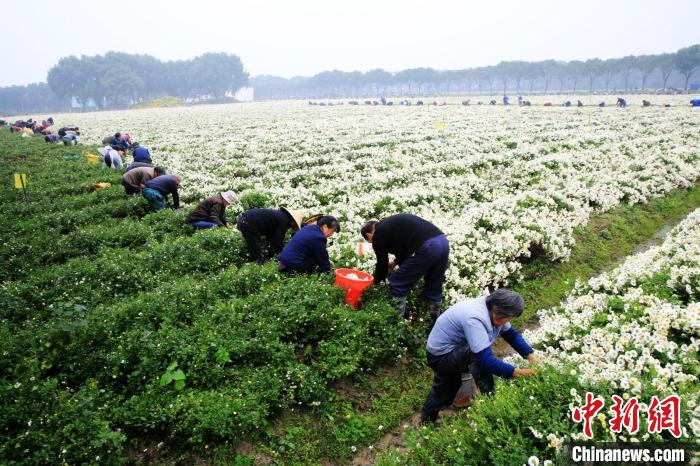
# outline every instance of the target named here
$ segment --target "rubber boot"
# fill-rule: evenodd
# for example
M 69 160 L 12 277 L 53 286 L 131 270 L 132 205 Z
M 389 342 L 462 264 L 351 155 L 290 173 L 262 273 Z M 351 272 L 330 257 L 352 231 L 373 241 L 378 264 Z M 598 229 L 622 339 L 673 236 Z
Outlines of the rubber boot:
M 407 297 L 393 297 L 394 304 L 396 307 L 396 311 L 399 315 L 400 316 L 404 318 L 406 317 Z

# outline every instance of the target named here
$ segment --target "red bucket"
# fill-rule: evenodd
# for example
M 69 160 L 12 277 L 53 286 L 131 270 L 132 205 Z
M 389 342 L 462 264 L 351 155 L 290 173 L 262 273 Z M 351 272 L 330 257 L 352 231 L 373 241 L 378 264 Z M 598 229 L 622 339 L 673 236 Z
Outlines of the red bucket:
M 355 309 L 359 309 L 359 300 L 364 290 L 373 284 L 373 276 L 365 272 L 354 269 L 341 268 L 336 270 L 335 273 L 336 278 L 335 283 L 338 286 L 346 290 L 345 298 L 345 302 L 350 305 Z

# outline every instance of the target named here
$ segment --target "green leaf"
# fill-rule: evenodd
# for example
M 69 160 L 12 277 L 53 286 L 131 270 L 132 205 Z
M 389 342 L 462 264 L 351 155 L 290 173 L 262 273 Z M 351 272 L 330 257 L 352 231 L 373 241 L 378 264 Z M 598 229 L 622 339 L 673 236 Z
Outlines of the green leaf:
M 169 365 L 167 369 L 167 371 L 172 371 L 176 368 L 178 364 L 177 361 L 175 361 Z
M 180 381 L 185 379 L 185 374 L 182 370 L 178 369 L 172 373 L 172 379 L 176 381 Z
M 174 385 L 176 390 L 182 390 L 185 386 L 185 381 L 183 380 L 177 380 Z
M 173 374 L 170 372 L 166 372 L 161 376 L 160 381 L 160 386 L 164 386 L 169 384 L 173 379 Z

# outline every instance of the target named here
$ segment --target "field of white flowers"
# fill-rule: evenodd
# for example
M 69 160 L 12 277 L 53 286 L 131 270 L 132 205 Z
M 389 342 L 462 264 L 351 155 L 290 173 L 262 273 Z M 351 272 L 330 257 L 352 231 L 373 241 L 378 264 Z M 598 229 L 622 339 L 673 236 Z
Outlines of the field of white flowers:
M 363 221 L 405 211 L 425 217 L 445 231 L 451 243 L 451 264 L 448 274 L 448 302 L 478 293 L 486 286 L 516 277 L 524 261 L 534 250 L 552 259 L 565 259 L 570 252 L 573 229 L 586 224 L 591 212 L 608 210 L 623 202 L 637 203 L 696 182 L 700 174 L 700 112 L 688 106 L 686 96 L 649 98 L 658 106 L 641 108 L 642 95 L 629 100 L 631 108 L 597 107 L 570 108 L 537 106 L 537 102 L 551 101 L 558 104 L 573 97 L 536 97 L 533 107 L 475 105 L 477 97 L 466 107 L 451 98 L 447 106 L 311 106 L 304 102 L 282 102 L 60 115 L 56 122 L 81 126 L 83 143 L 95 143 L 115 131 L 129 132 L 135 140 L 150 148 L 155 162 L 184 177 L 183 190 L 189 201 L 229 188 L 239 193 L 258 192 L 267 195 L 272 205 L 287 205 L 311 213 L 330 213 L 342 220 L 343 232 L 333 239 L 329 252 L 336 263 L 371 270 L 371 258 L 358 259 L 353 253 Z M 592 103 L 605 98 L 588 96 L 582 100 Z

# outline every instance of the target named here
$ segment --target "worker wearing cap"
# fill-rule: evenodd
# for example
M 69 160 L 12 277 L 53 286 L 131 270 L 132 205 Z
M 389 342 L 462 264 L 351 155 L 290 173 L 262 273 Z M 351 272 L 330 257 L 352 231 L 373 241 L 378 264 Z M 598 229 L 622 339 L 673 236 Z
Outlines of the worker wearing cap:
M 190 224 L 197 229 L 205 229 L 219 227 L 228 227 L 228 222 L 225 216 L 225 208 L 235 202 L 236 198 L 235 194 L 231 191 L 227 191 L 207 198 L 200 202 L 196 208 L 187 217 L 186 222 Z
M 408 292 L 424 276 L 424 287 L 423 294 L 428 303 L 428 307 L 433 323 L 440 313 L 443 287 L 449 256 L 449 243 L 443 232 L 431 223 L 417 216 L 409 214 L 397 214 L 386 218 L 378 222 L 373 220 L 366 223 L 361 229 L 361 233 L 365 240 L 371 243 L 376 255 L 376 264 L 374 274 L 374 283 L 378 284 L 389 276 L 389 290 L 397 305 L 397 311 L 401 316 L 405 316 Z M 387 257 L 390 253 L 395 256 L 395 260 L 390 262 Z M 397 265 L 399 269 L 388 275 Z
M 161 167 L 139 167 L 126 172 L 121 178 L 121 182 L 127 195 L 139 194 L 145 187 L 145 183 L 157 177 L 165 174 L 165 170 Z
M 237 222 L 237 228 L 242 234 L 246 242 L 250 262 L 264 263 L 261 244 L 263 236 L 271 243 L 273 255 L 277 255 L 282 251 L 285 235 L 289 229 L 296 231 L 300 229 L 302 224 L 302 214 L 295 210 L 284 207 L 277 209 L 254 208 L 242 213 Z
M 310 273 L 318 268 L 322 272 L 330 272 L 331 266 L 327 250 L 327 238 L 340 231 L 340 225 L 336 218 L 331 216 L 322 216 L 314 224 L 303 227 L 290 241 L 281 252 L 279 258 L 279 267 L 282 272 L 291 272 Z
M 167 199 L 168 195 L 172 195 L 174 209 L 179 209 L 179 197 L 178 186 L 182 181 L 181 176 L 169 175 L 163 175 L 146 182 L 141 194 L 149 201 L 150 207 L 152 212 L 157 212 L 167 207 Z

